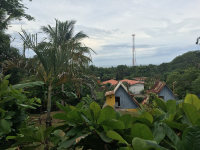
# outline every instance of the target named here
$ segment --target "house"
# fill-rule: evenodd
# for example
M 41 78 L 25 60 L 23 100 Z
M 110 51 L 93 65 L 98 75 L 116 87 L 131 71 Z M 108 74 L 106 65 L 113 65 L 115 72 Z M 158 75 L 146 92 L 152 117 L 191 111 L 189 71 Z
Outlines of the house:
M 108 83 L 110 83 L 115 86 L 118 82 L 119 81 L 115 80 L 111 79 L 112 80 L 105 81 L 100 84 L 104 85 Z
M 157 94 L 159 98 L 161 98 L 165 101 L 169 100 L 170 99 L 174 100 L 173 99 L 173 92 L 166 84 L 166 83 L 160 81 L 156 81 L 155 84 L 150 90 L 146 91 L 147 95 L 149 92 L 155 93 Z M 179 97 L 175 96 L 175 99 L 178 100 L 178 98 Z
M 121 80 L 121 82 L 127 82 L 130 86 L 129 85 L 129 90 L 134 94 L 140 94 L 141 91 L 144 90 L 144 82 L 132 80 L 124 79 L 125 80 Z
M 107 106 L 108 105 L 116 109 L 121 109 L 127 111 L 136 112 L 138 107 L 140 107 L 139 103 L 137 102 L 133 96 L 135 95 L 131 94 L 130 94 L 126 87 L 124 86 L 122 82 L 119 82 L 115 88 L 115 89 L 111 91 L 107 91 L 105 94 L 106 98 L 106 102 L 104 103 L 103 108 Z

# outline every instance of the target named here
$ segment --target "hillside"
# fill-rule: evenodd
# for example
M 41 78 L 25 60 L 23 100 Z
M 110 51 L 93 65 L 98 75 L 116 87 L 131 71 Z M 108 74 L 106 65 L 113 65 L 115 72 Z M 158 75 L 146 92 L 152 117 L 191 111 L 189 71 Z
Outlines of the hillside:
M 167 75 L 168 75 L 172 72 L 177 71 L 181 73 L 183 73 L 184 70 L 191 67 L 195 67 L 197 63 L 200 63 L 200 50 L 195 50 L 197 51 L 190 51 L 174 58 L 171 62 L 167 63 L 163 63 L 157 66 L 158 65 L 154 65 L 150 64 L 147 66 L 132 66 L 120 65 L 116 67 L 105 68 L 101 67 L 96 67 L 93 65 L 89 66 L 88 70 L 87 71 L 88 74 L 100 77 L 101 81 L 105 81 L 111 79 L 121 80 L 122 79 L 127 78 L 131 79 L 135 77 L 139 77 L 143 76 L 147 77 L 154 76 L 159 76 L 160 79 L 164 81 L 166 81 Z

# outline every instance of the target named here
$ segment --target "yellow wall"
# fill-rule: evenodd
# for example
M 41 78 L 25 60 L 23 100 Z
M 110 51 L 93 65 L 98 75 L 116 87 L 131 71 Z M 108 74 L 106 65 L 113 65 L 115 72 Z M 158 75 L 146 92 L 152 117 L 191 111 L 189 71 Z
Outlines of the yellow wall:
M 125 111 L 133 112 L 137 112 L 137 109 L 125 109 Z
M 112 106 L 110 107 L 114 107 L 115 103 L 115 94 L 107 96 L 106 97 L 106 101 L 107 105 Z

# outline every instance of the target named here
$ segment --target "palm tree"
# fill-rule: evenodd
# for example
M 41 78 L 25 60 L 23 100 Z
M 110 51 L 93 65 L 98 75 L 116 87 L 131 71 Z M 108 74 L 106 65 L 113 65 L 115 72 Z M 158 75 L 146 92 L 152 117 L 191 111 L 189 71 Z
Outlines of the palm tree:
M 57 24 L 57 26 L 55 27 L 51 27 L 50 25 L 46 26 L 44 26 L 41 28 L 43 32 L 44 32 L 49 35 L 49 39 L 52 43 L 56 43 L 59 48 L 62 45 L 67 45 L 70 43 L 74 44 L 74 48 L 78 48 L 79 54 L 82 55 L 85 53 L 86 53 L 90 54 L 90 50 L 93 50 L 87 47 L 82 47 L 81 44 L 83 43 L 79 42 L 83 39 L 89 37 L 81 31 L 82 32 L 79 32 L 75 35 L 73 35 L 74 31 L 74 26 L 76 22 L 77 21 L 71 20 L 72 21 L 67 21 L 63 22 L 56 20 Z M 86 59 L 82 59 L 81 62 L 82 60 L 81 64 L 83 64 L 86 66 L 90 65 L 89 64 L 89 61 Z M 64 90 L 64 84 L 62 84 L 62 90 Z M 64 105 L 64 100 L 63 101 L 62 99 L 61 104 Z M 73 66 L 76 68 L 77 68 L 77 66 Z M 69 51 L 71 50 L 69 49 L 68 49 Z M 79 62 L 78 64 L 80 64 Z
M 20 60 L 14 60 L 16 61 L 9 60 L 5 65 L 6 68 L 17 67 L 22 67 L 26 68 L 30 71 L 34 72 L 44 83 L 48 85 L 48 93 L 47 110 L 46 127 L 51 126 L 51 119 L 50 115 L 51 109 L 51 92 L 53 88 L 66 82 L 72 80 L 81 81 L 81 79 L 77 79 L 76 76 L 80 70 L 84 69 L 88 64 L 91 60 L 90 52 L 91 48 L 85 46 L 79 41 L 88 36 L 80 32 L 73 36 L 73 32 L 75 21 L 67 21 L 63 23 L 57 20 L 56 21 L 56 27 L 52 28 L 49 24 L 46 28 L 42 26 L 42 30 L 49 34 L 49 41 L 44 41 L 37 45 L 36 39 L 36 35 L 29 35 L 22 29 L 23 34 L 24 35 L 20 34 L 23 41 L 26 47 L 32 49 L 36 53 L 37 57 L 32 59 L 31 58 L 32 63 L 27 63 L 26 59 Z M 86 52 L 90 56 L 85 56 Z M 64 31 L 69 31 L 67 33 Z

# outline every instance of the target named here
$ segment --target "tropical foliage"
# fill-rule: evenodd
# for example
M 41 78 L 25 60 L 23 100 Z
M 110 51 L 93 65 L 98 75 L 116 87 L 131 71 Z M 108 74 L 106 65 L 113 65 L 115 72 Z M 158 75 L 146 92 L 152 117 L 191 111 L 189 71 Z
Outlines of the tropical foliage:
M 35 82 L 24 85 L 23 84 L 17 85 L 9 86 L 9 82 L 8 79 L 10 75 L 4 77 L 2 76 L 4 75 L 0 74 L 0 115 L 1 113 L 0 120 L 0 149 L 5 149 L 3 148 L 9 147 L 10 143 L 9 142 L 5 140 L 7 135 L 16 135 L 18 131 L 21 127 L 23 122 L 27 117 L 26 113 L 25 112 L 26 109 L 35 109 L 36 106 L 39 106 L 40 101 L 41 100 L 36 98 L 28 99 L 24 93 L 23 87 L 28 87 L 26 86 L 32 87 L 36 85 L 41 85 L 41 83 Z M 38 104 L 35 103 L 37 102 Z

